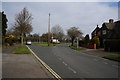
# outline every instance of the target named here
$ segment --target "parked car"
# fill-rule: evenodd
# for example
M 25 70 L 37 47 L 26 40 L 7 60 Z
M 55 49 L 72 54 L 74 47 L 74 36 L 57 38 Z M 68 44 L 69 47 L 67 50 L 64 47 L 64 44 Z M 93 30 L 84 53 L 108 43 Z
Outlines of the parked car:
M 32 42 L 29 40 L 27 42 L 26 40 L 26 45 L 31 45 Z
M 56 39 L 54 39 L 53 38 L 52 43 L 60 43 L 60 41 Z

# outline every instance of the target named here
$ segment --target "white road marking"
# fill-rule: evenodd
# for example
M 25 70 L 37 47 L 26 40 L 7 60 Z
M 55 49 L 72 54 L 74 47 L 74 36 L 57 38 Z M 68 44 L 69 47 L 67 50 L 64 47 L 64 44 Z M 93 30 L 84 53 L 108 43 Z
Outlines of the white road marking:
M 68 65 L 64 62 L 62 63 L 66 66 Z
M 114 67 L 118 68 L 118 66 L 116 65 L 111 65 Z
M 109 64 L 107 62 L 103 62 L 105 64 Z
M 69 67 L 67 68 L 70 70 L 75 74 L 78 73 L 76 71 Z
M 96 59 L 94 59 L 94 61 L 99 61 Z
M 109 59 L 104 59 L 103 57 L 103 60 L 107 60 Z

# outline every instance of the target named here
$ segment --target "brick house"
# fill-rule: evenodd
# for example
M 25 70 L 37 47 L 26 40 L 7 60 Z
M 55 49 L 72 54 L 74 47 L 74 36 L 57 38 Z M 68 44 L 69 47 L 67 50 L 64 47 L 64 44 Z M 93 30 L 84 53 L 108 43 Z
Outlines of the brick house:
M 105 51 L 109 51 L 120 52 L 120 20 L 115 22 L 115 26 L 113 28 L 111 32 L 107 37 L 105 41 L 105 49 L 104 47 Z
M 107 40 L 108 35 L 111 34 L 112 31 L 115 26 L 114 20 L 113 19 L 109 19 L 109 22 L 105 23 L 103 23 L 101 28 L 98 27 L 98 24 L 97 26 L 93 32 L 91 34 L 93 39 L 95 37 L 93 36 L 98 36 L 100 41 L 100 47 L 103 48 L 104 46 L 104 42 L 106 38 Z
M 100 28 L 98 26 L 97 24 L 97 26 L 93 31 L 91 34 L 92 38 L 94 38 L 98 33 Z

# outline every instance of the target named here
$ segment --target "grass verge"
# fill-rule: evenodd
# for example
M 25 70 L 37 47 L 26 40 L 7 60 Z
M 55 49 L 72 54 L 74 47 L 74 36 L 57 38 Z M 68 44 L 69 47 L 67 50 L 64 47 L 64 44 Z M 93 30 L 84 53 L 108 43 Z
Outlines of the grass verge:
M 110 55 L 112 56 L 106 56 L 102 58 L 104 58 L 116 61 L 120 62 L 120 56 L 116 56 Z
M 57 44 L 50 43 L 50 45 L 48 46 L 48 43 L 46 42 L 42 42 L 41 41 L 40 46 L 45 47 L 52 47 L 59 45 L 63 45 L 63 43 L 58 43 L 60 44 L 55 43 Z
M 83 50 L 83 48 L 78 48 L 74 46 L 69 46 L 70 48 L 78 51 Z
M 27 47 L 25 46 L 20 46 L 14 50 L 13 53 L 18 54 L 30 54 L 31 53 Z

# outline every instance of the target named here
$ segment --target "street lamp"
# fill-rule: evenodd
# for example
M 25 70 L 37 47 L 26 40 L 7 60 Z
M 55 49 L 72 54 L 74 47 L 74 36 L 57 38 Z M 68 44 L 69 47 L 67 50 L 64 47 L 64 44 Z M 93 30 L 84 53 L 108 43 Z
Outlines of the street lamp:
M 50 14 L 49 12 L 48 24 L 48 47 L 50 44 Z

